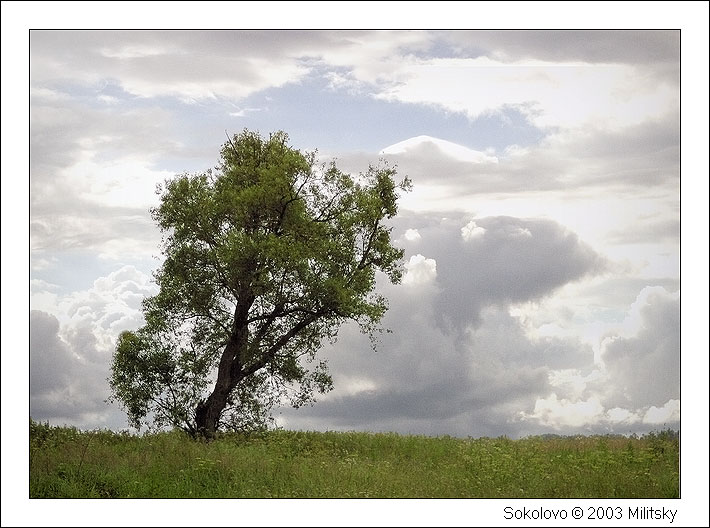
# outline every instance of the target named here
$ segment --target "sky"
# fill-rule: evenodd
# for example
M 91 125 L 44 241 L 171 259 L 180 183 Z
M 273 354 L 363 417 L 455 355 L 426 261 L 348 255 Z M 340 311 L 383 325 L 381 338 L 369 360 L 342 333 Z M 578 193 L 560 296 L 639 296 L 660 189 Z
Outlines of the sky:
M 286 130 L 295 148 L 318 151 L 320 160 L 336 159 L 342 169 L 355 174 L 383 158 L 412 180 L 415 190 L 401 199 L 400 215 L 392 222 L 394 242 L 405 250 L 403 285 L 379 285 L 392 305 L 382 324 L 393 332 L 382 337 L 375 352 L 353 326 L 342 327 L 338 343 L 322 350 L 332 369 L 335 389 L 311 408 L 277 410 L 277 424 L 290 429 L 393 431 L 405 434 L 518 437 L 535 434 L 631 433 L 680 426 L 680 31 L 45 31 L 30 32 L 30 414 L 34 419 L 86 428 L 124 429 L 127 424 L 119 405 L 106 405 L 108 366 L 118 333 L 141 326 L 140 300 L 156 292 L 150 273 L 160 264 L 159 235 L 148 212 L 158 201 L 155 185 L 179 173 L 200 171 L 214 166 L 224 137 L 247 128 L 264 133 Z
M 405 250 L 403 283 L 377 287 L 391 302 L 376 352 L 354 326 L 343 326 L 337 344 L 325 346 L 319 356 L 328 360 L 336 388 L 311 407 L 276 410 L 277 424 L 288 429 L 379 431 L 432 435 L 521 437 L 538 434 L 626 434 L 680 427 L 681 387 L 685 409 L 707 409 L 707 21 L 702 35 L 674 30 L 255 30 L 223 31 L 33 30 L 19 36 L 28 48 L 27 82 L 17 100 L 27 100 L 27 135 L 13 138 L 4 119 L 13 105 L 6 97 L 6 42 L 3 51 L 3 426 L 9 381 L 25 388 L 27 410 L 34 419 L 84 428 L 128 429 L 125 415 L 116 404 L 108 405 L 108 366 L 118 333 L 141 326 L 140 300 L 157 292 L 151 274 L 160 264 L 159 235 L 148 210 L 158 203 L 154 185 L 176 175 L 215 167 L 225 136 L 247 128 L 264 134 L 284 129 L 295 148 L 312 151 L 354 175 L 383 158 L 414 182 L 392 223 L 394 243 Z M 20 153 L 26 138 L 29 182 L 17 177 L 28 206 L 24 231 L 16 224 L 6 163 L 16 139 Z M 686 96 L 681 114 L 681 41 L 685 58 L 692 43 L 704 48 L 697 94 Z M 29 319 L 8 299 L 10 290 L 26 298 L 24 274 L 29 274 Z M 681 27 L 658 3 L 655 22 L 646 27 Z M 49 7 L 31 27 L 83 27 L 51 20 Z M 9 261 L 17 230 L 29 261 Z M 430 15 L 431 27 L 457 27 L 442 11 Z M 27 330 L 25 342 L 7 341 L 11 324 Z M 272 27 L 292 27 L 285 8 Z M 508 13 L 512 25 L 519 24 L 526 7 Z M 681 268 L 689 285 L 680 301 Z M 9 378 L 9 364 L 28 374 Z M 243 27 L 264 25 L 251 14 Z M 196 27 L 216 27 L 197 16 Z M 368 11 L 353 14 L 354 26 Z M 681 190 L 681 158 L 686 169 Z

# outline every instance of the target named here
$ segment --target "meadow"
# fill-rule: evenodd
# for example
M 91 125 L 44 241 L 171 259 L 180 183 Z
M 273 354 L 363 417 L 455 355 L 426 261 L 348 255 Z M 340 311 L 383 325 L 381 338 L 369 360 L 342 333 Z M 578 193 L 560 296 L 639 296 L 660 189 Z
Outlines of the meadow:
M 29 498 L 357 498 L 674 498 L 679 496 L 679 434 L 669 430 L 636 437 L 613 436 L 529 437 L 521 439 L 432 437 L 350 432 L 305 432 L 274 430 L 251 435 L 225 434 L 210 442 L 194 440 L 178 431 L 139 435 L 106 431 L 83 431 L 30 421 Z

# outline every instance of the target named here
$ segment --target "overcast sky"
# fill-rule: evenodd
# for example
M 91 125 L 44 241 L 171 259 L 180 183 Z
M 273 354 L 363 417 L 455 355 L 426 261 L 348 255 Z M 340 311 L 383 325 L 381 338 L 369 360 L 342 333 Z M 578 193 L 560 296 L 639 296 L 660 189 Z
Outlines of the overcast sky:
M 337 158 L 341 167 L 355 173 L 384 157 L 412 179 L 415 190 L 403 198 L 393 237 L 406 251 L 403 285 L 382 288 L 392 303 L 384 324 L 394 332 L 383 336 L 376 353 L 354 328 L 344 327 L 338 345 L 323 350 L 334 375 L 335 389 L 311 408 L 280 410 L 277 423 L 287 428 L 360 430 L 471 436 L 631 432 L 678 426 L 680 413 L 680 229 L 679 31 L 31 31 L 30 42 L 30 413 L 34 419 L 86 427 L 125 428 L 127 420 L 117 406 L 106 406 L 108 366 L 117 334 L 141 326 L 140 300 L 156 292 L 150 273 L 159 263 L 158 234 L 149 217 L 156 183 L 177 173 L 214 167 L 225 132 L 286 130 L 296 148 L 318 151 L 322 159 Z
M 470 15 L 471 25 L 606 26 L 609 19 L 620 27 L 693 27 L 679 31 L 43 31 L 21 32 L 32 27 L 92 27 L 110 25 L 105 8 L 88 2 L 80 11 L 46 5 L 14 18 L 4 14 L 21 3 L 3 3 L 3 432 L 15 385 L 29 388 L 27 408 L 34 419 L 87 428 L 128 428 L 121 409 L 106 405 L 108 366 L 118 332 L 141 326 L 140 300 L 156 292 L 150 274 L 159 264 L 159 235 L 149 217 L 156 183 L 179 173 L 213 168 L 226 133 L 285 130 L 296 148 L 317 151 L 324 160 L 336 157 L 341 168 L 357 173 L 384 156 L 414 182 L 414 191 L 403 198 L 393 237 L 406 251 L 404 284 L 380 287 L 391 301 L 377 353 L 354 327 L 343 327 L 338 344 L 322 351 L 333 372 L 335 389 L 312 407 L 277 412 L 278 424 L 291 429 L 382 431 L 467 436 L 642 432 L 680 426 L 680 159 L 680 47 L 701 49 L 701 59 L 683 71 L 684 271 L 691 268 L 683 303 L 684 409 L 700 409 L 683 430 L 707 420 L 707 4 L 701 17 L 664 3 L 647 4 L 642 13 L 594 4 L 580 25 L 581 6 L 556 2 L 545 18 L 564 10 L 571 19 L 547 24 L 529 3 L 511 10 L 503 3 Z M 26 147 L 26 135 L 12 133 L 6 117 L 17 106 L 20 132 L 28 114 L 10 96 L 29 101 L 29 190 L 5 162 Z M 219 7 L 201 9 L 172 26 L 214 27 L 221 16 L 260 26 L 265 13 L 248 9 L 237 16 Z M 143 6 L 133 14 L 126 3 L 112 15 L 118 27 L 170 25 L 171 14 Z M 310 21 L 281 4 L 270 26 L 343 27 L 341 23 Z M 13 51 L 28 43 L 29 91 L 7 74 Z M 409 27 L 459 26 L 459 2 L 455 11 L 437 7 Z M 16 182 L 29 205 L 29 236 L 18 240 L 13 196 Z M 357 27 L 384 16 L 363 5 L 347 16 Z M 23 275 L 30 269 L 29 319 L 7 292 L 26 297 Z M 29 343 L 10 339 L 12 327 L 28 328 Z M 392 26 L 406 27 L 407 13 L 390 14 Z M 30 240 L 27 266 L 13 255 Z M 338 20 L 339 3 L 318 3 Z M 27 76 L 23 56 L 14 78 Z M 77 23 L 89 11 L 95 22 Z M 694 152 L 704 152 L 697 170 Z
M 117 334 L 141 326 L 140 300 L 156 292 L 150 274 L 159 263 L 158 234 L 149 217 L 156 183 L 177 173 L 214 167 L 225 132 L 286 130 L 296 148 L 318 151 L 322 159 L 337 158 L 343 169 L 356 173 L 383 157 L 412 179 L 415 191 L 403 198 L 393 237 L 406 251 L 403 285 L 382 287 L 392 304 L 383 324 L 394 332 L 383 336 L 376 353 L 354 328 L 344 327 L 337 346 L 323 348 L 334 375 L 335 390 L 310 408 L 280 410 L 277 423 L 287 428 L 380 431 L 468 436 L 634 432 L 678 426 L 680 413 L 680 136 L 679 113 L 680 32 L 667 31 L 31 31 L 30 38 L 30 411 L 32 418 L 82 427 L 126 428 L 122 410 L 106 405 L 108 366 Z
M 399 287 L 382 286 L 392 305 L 383 324 L 394 332 L 383 336 L 376 353 L 355 329 L 344 326 L 338 345 L 322 350 L 331 365 L 336 389 L 311 408 L 279 411 L 278 422 L 286 428 L 363 430 L 471 436 L 628 432 L 678 426 L 680 403 L 680 31 L 37 31 L 30 35 L 30 412 L 35 419 L 87 427 L 125 428 L 126 420 L 117 406 L 106 406 L 108 365 L 118 332 L 141 326 L 140 300 L 156 292 L 150 273 L 159 265 L 158 234 L 149 217 L 156 183 L 183 171 L 199 171 L 214 166 L 226 132 L 286 130 L 295 148 L 314 150 L 354 174 L 383 157 L 412 179 L 415 190 L 403 198 L 393 237 L 406 250 L 404 282 Z

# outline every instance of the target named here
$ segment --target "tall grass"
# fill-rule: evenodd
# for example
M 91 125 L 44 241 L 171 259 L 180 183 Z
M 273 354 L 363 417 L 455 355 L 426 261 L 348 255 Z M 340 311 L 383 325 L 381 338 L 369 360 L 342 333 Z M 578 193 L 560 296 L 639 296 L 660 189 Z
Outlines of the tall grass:
M 226 434 L 209 443 L 193 440 L 178 431 L 139 436 L 103 431 L 83 431 L 30 422 L 30 497 L 81 498 L 147 497 L 158 498 L 217 497 L 221 498 L 306 497 L 346 497 L 591 498 L 670 498 L 679 496 L 679 443 L 677 433 L 667 431 L 638 438 L 607 436 L 509 439 L 505 438 L 468 439 L 345 432 L 301 432 L 277 430 L 257 435 Z

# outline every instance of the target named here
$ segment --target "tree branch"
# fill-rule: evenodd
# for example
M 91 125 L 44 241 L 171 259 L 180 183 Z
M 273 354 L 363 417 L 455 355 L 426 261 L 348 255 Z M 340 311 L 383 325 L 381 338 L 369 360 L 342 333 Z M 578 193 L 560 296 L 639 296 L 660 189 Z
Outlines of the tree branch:
M 262 368 L 275 358 L 277 353 L 281 349 L 294 337 L 309 325 L 325 314 L 325 312 L 319 311 L 311 314 L 300 321 L 287 332 L 278 339 L 262 356 L 259 360 L 242 370 L 243 377 L 249 376 Z

